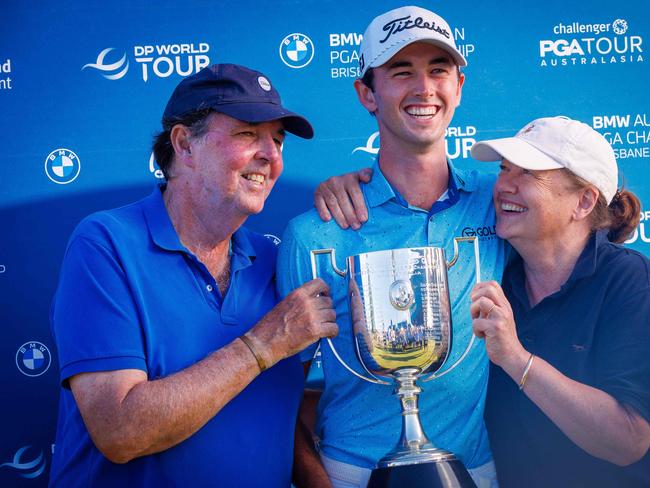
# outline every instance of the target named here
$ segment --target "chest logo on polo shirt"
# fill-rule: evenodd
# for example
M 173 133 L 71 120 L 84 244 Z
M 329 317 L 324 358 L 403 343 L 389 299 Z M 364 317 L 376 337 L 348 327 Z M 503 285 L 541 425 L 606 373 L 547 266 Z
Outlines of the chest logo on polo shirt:
M 486 225 L 480 226 L 468 226 L 463 228 L 462 233 L 462 237 L 472 237 L 477 236 L 480 241 L 492 240 L 497 238 L 495 227 L 495 225 Z
M 51 354 L 46 345 L 36 341 L 31 341 L 22 345 L 18 350 L 16 354 L 16 365 L 20 372 L 26 376 L 33 377 L 41 376 L 48 370 L 51 364 Z

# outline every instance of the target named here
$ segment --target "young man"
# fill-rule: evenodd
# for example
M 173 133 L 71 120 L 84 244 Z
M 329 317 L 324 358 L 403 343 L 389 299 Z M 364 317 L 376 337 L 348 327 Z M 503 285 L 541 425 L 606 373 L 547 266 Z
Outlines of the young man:
M 339 258 L 370 251 L 409 247 L 432 246 L 444 248 L 448 256 L 453 255 L 453 238 L 463 235 L 465 230 L 493 226 L 495 217 L 490 193 L 495 178 L 475 172 L 461 172 L 452 166 L 445 153 L 445 132 L 460 101 L 465 78 L 459 69 L 467 63 L 456 47 L 451 29 L 445 20 L 430 11 L 416 7 L 403 7 L 386 13 L 374 19 L 366 30 L 361 47 L 360 66 L 362 78 L 354 82 L 360 104 L 377 118 L 381 144 L 372 180 L 361 189 L 369 211 L 368 220 L 359 231 L 341 229 L 335 222 L 322 222 L 315 210 L 291 220 L 284 237 L 278 260 L 278 283 L 283 295 L 312 278 L 309 253 L 313 249 L 334 248 Z M 317 434 L 321 438 L 318 455 L 304 426 L 298 426 L 295 469 L 299 482 L 307 486 L 343 486 L 365 486 L 375 463 L 397 443 L 400 429 L 400 406 L 390 387 L 373 385 L 355 378 L 339 364 L 327 344 L 321 347 L 325 385 L 318 409 Z M 420 414 L 425 431 L 433 444 L 457 454 L 477 482 L 495 477 L 483 417 L 488 361 L 483 344 L 474 346 L 462 364 L 451 373 L 426 385 L 420 397 Z M 476 278 L 471 247 L 467 246 L 461 253 L 459 263 L 449 270 L 449 287 L 451 292 L 455 345 L 450 361 L 457 360 L 471 336 L 470 293 Z M 345 286 L 333 271 L 321 268 L 321 274 L 330 285 L 341 332 L 334 342 L 347 364 L 356 364 Z M 480 241 L 482 279 L 500 280 L 504 264 L 504 245 L 499 239 L 484 239 Z M 314 351 L 313 347 L 303 353 L 303 360 L 309 360 Z

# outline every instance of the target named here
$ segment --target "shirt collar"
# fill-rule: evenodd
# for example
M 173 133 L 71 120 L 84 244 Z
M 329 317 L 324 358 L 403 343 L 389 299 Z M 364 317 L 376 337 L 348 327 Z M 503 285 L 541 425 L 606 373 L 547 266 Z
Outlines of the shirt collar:
M 371 181 L 363 186 L 369 207 L 377 207 L 392 199 L 403 205 L 408 206 L 404 199 L 394 187 L 390 184 L 381 170 L 379 164 L 379 154 L 373 165 L 373 175 Z M 457 201 L 457 192 L 460 190 L 471 192 L 477 189 L 476 177 L 472 177 L 469 172 L 455 168 L 451 161 L 447 159 L 449 171 L 448 192 L 448 198 L 453 201 Z
M 166 184 L 161 184 L 155 188 L 151 194 L 143 200 L 143 209 L 145 217 L 153 242 L 161 248 L 170 251 L 190 252 L 181 242 L 179 236 L 174 228 L 164 203 L 162 194 Z M 255 244 L 251 238 L 250 231 L 242 227 L 236 230 L 231 239 L 230 250 L 232 254 L 253 259 L 257 256 L 257 252 Z
M 567 281 L 562 285 L 561 290 L 565 290 L 578 280 L 590 276 L 595 273 L 596 269 L 599 248 L 603 245 L 609 242 L 607 236 L 608 230 L 601 230 L 592 234 L 577 261 Z M 511 257 L 507 266 L 507 273 L 511 283 L 510 290 L 517 298 L 521 303 L 528 304 L 528 298 L 525 289 L 525 274 L 522 257 L 512 248 Z
M 578 259 L 570 276 L 564 286 L 565 286 L 582 278 L 587 277 L 595 273 L 597 263 L 599 248 L 604 244 L 608 243 L 609 241 L 607 237 L 608 231 L 607 229 L 603 230 L 597 231 L 591 235 L 586 245 Z

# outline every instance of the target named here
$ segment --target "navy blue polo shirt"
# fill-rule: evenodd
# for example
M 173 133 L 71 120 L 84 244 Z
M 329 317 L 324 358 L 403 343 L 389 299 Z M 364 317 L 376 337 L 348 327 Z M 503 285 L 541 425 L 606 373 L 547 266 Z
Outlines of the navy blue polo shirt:
M 513 308 L 519 339 L 528 351 L 544 359 L 569 378 L 605 391 L 622 403 L 631 406 L 650 422 L 650 261 L 641 254 L 608 242 L 605 231 L 593 235 L 578 260 L 570 277 L 560 290 L 531 308 L 525 289 L 522 257 L 515 254 L 504 273 L 503 288 Z M 650 486 L 650 454 L 631 466 L 622 468 L 589 455 L 566 437 L 524 393 L 518 390 L 518 386 L 499 366 L 491 365 L 486 412 L 487 427 L 501 487 L 620 487 Z
M 89 436 L 67 383 L 70 377 L 80 373 L 135 368 L 146 372 L 150 380 L 166 377 L 184 369 L 231 342 L 255 325 L 277 302 L 275 287 L 276 246 L 264 237 L 241 228 L 234 233 L 231 244 L 231 281 L 227 293 L 222 297 L 214 279 L 203 264 L 182 245 L 169 218 L 159 188 L 148 197 L 128 206 L 91 215 L 76 228 L 68 245 L 52 310 L 52 328 L 58 350 L 62 385 L 56 443 L 50 482 L 55 486 L 259 486 L 261 480 L 268 486 L 286 487 L 290 485 L 295 420 L 303 386 L 302 367 L 297 356 L 285 360 L 261 374 L 190 438 L 163 452 L 138 458 L 123 465 L 113 464 L 98 451 Z

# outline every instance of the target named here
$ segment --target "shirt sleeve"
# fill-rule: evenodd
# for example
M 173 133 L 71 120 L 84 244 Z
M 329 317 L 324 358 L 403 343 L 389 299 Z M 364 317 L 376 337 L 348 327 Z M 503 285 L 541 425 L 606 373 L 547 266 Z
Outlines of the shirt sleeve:
M 71 241 L 66 251 L 58 287 L 51 310 L 51 324 L 59 355 L 60 375 L 63 386 L 68 388 L 68 379 L 78 373 L 131 369 L 147 370 L 144 351 L 144 345 L 137 307 L 118 256 L 108 246 L 86 237 L 76 236 Z
M 312 279 L 311 263 L 309 251 L 305 245 L 300 241 L 295 221 L 290 221 L 285 231 L 279 248 L 278 255 L 276 273 L 276 281 L 278 292 L 281 298 L 285 297 L 295 289 Z M 302 362 L 310 361 L 315 354 L 319 341 L 304 349 L 300 354 L 300 358 Z
M 606 311 L 601 321 L 598 349 L 599 358 L 597 363 L 599 383 L 600 388 L 613 396 L 620 402 L 631 406 L 650 423 L 650 288 L 645 286 L 642 290 L 629 295 L 617 305 Z

